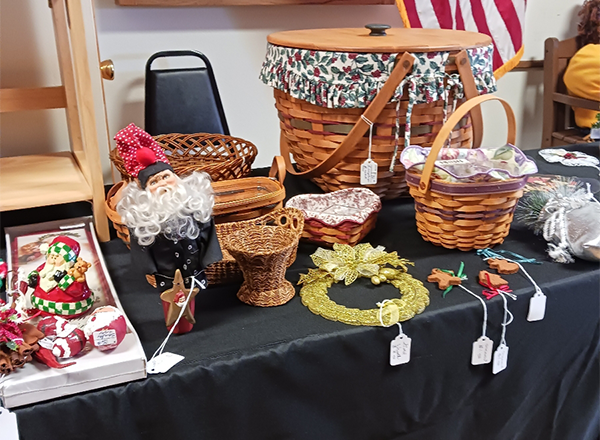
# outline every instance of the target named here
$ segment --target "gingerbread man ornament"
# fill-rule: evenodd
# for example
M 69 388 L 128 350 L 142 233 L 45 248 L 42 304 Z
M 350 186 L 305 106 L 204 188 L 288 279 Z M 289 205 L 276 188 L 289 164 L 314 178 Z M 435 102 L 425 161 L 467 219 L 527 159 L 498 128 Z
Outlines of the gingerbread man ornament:
M 519 272 L 519 264 L 502 259 L 489 259 L 487 261 L 491 269 L 496 269 L 499 274 L 513 274 Z
M 427 282 L 438 283 L 438 288 L 444 290 L 451 286 L 457 286 L 461 284 L 461 278 L 448 273 L 436 268 L 434 268 L 429 276 L 428 275 Z

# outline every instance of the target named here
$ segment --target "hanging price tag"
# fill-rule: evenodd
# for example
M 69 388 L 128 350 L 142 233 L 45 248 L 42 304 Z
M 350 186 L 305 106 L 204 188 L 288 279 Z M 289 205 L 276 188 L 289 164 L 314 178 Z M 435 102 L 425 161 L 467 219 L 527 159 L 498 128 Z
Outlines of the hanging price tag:
M 473 343 L 472 353 L 472 357 L 471 361 L 472 365 L 477 365 L 488 364 L 492 361 L 493 345 L 493 341 L 486 336 L 482 336 Z
M 498 347 L 494 353 L 493 358 L 493 367 L 492 371 L 494 375 L 502 371 L 507 368 L 508 355 L 509 347 L 502 342 Z
M 406 335 L 402 333 L 398 336 L 391 342 L 390 353 L 390 365 L 395 366 L 407 363 L 410 361 L 411 342 L 411 338 Z
M 545 315 L 546 303 L 547 298 L 541 291 L 537 291 L 530 299 L 529 308 L 527 319 L 530 322 L 543 320 Z
M 0 437 L 4 440 L 19 440 L 19 435 L 18 430 L 17 419 L 16 414 L 12 413 L 7 409 L 0 406 Z
M 154 374 L 165 373 L 175 365 L 185 358 L 183 356 L 168 352 L 164 352 L 152 359 L 147 363 L 146 369 L 148 374 Z
M 376 162 L 371 159 L 366 159 L 361 165 L 361 176 L 360 181 L 361 185 L 373 185 L 377 183 L 377 174 L 378 166 Z

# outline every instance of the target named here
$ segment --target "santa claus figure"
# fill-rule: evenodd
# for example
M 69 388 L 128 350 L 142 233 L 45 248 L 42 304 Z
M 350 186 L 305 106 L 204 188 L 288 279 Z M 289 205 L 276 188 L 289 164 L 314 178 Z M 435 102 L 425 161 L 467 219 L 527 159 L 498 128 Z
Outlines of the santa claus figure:
M 80 246 L 78 242 L 66 236 L 57 236 L 46 250 L 46 262 L 29 274 L 29 286 L 34 288 L 31 298 L 32 306 L 41 311 L 43 315 L 57 315 L 67 318 L 76 317 L 88 311 L 93 305 L 92 294 L 85 280 L 78 281 L 67 272 L 76 263 L 80 250 Z M 40 249 L 44 252 L 43 245 Z
M 189 288 L 193 276 L 198 283 L 195 287 L 206 287 L 204 272 L 206 266 L 223 259 L 211 215 L 214 202 L 214 196 L 209 176 L 203 172 L 195 172 L 183 178 L 177 177 L 160 146 L 148 133 L 131 124 L 116 135 L 117 147 L 127 170 L 136 180 L 127 184 L 122 193 L 122 198 L 117 205 L 117 211 L 129 229 L 132 262 L 142 268 L 148 280 L 161 294 L 172 288 L 177 269 L 181 272 L 185 287 Z M 173 307 L 187 307 L 173 333 L 184 333 L 190 331 L 194 323 L 194 298 L 189 298 L 187 306 L 180 294 L 176 300 L 168 303 L 163 300 L 166 322 L 171 322 L 167 315 L 173 316 Z

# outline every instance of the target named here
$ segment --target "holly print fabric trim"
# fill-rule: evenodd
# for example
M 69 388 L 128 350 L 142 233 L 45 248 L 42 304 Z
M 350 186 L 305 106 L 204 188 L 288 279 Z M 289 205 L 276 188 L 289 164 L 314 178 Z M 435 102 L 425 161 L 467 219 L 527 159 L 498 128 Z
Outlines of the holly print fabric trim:
M 306 50 L 268 44 L 266 57 L 260 73 L 260 79 L 266 84 L 290 94 L 294 98 L 301 99 L 313 104 L 329 108 L 358 108 L 368 106 L 391 73 L 396 57 L 400 54 L 386 53 L 355 53 Z M 406 85 L 413 104 L 428 103 L 442 99 L 446 100 L 448 91 L 452 89 L 457 99 L 462 97 L 462 85 L 457 74 L 446 74 L 444 68 L 449 58 L 449 52 L 412 53 L 416 57 L 412 72 L 404 79 L 394 95 L 392 101 L 400 100 Z M 467 49 L 477 89 L 480 94 L 492 93 L 497 90 L 492 67 L 492 46 Z

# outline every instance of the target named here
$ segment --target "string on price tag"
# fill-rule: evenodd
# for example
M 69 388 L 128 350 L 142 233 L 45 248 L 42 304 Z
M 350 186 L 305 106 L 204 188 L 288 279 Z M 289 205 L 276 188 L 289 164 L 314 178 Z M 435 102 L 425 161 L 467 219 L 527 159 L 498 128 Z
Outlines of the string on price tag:
M 371 159 L 372 141 L 373 123 L 363 115 L 361 115 L 361 119 L 363 119 L 369 126 L 369 138 L 368 153 L 368 157 L 361 165 L 360 181 L 361 185 L 373 185 L 377 183 L 377 176 L 378 166 L 376 162 Z
M 166 373 L 171 368 L 185 358 L 183 356 L 167 352 L 163 353 L 163 351 L 167 343 L 175 328 L 176 328 L 186 309 L 189 301 L 192 295 L 188 294 L 184 303 L 176 320 L 168 334 L 146 365 L 146 369 L 148 374 Z M 191 293 L 197 283 L 202 289 L 206 289 L 206 283 L 200 282 L 194 277 L 192 275 L 191 285 L 189 291 Z
M 410 361 L 411 347 L 412 340 L 404 333 L 400 322 L 395 322 L 399 328 L 399 334 L 390 344 L 390 365 L 395 366 L 408 363 Z M 382 326 L 387 327 L 394 325 L 394 321 L 390 324 L 386 325 L 383 321 L 383 308 L 387 302 L 392 300 L 387 299 L 382 302 L 377 304 L 379 307 L 379 319 Z
M 501 324 L 502 328 L 502 331 L 500 343 L 493 356 L 493 364 L 492 371 L 494 375 L 506 369 L 508 360 L 508 353 L 509 349 L 506 342 L 506 327 L 511 323 L 513 319 L 513 315 L 508 309 L 508 305 L 506 295 L 502 293 L 499 293 L 503 300 L 504 310 L 504 318 Z
M 487 322 L 488 315 L 486 303 L 482 298 L 468 289 L 461 285 L 457 285 L 462 289 L 479 300 L 482 305 L 484 313 L 483 314 L 482 335 L 473 343 L 472 348 L 471 364 L 476 365 L 489 364 L 492 360 L 493 342 L 490 338 L 486 336 Z
M 500 258 L 516 264 L 519 266 L 521 272 L 527 277 L 534 287 L 535 291 L 533 296 L 530 298 L 529 309 L 527 319 L 530 322 L 540 321 L 544 319 L 545 315 L 547 297 L 545 295 L 542 290 L 524 268 L 521 263 L 542 264 L 534 259 L 528 259 L 509 251 L 497 250 L 499 251 L 493 251 L 490 249 L 477 250 L 478 255 L 484 256 L 484 261 L 494 258 Z M 505 256 L 510 254 L 511 258 Z

